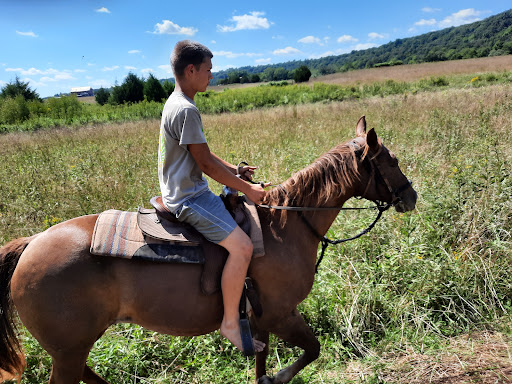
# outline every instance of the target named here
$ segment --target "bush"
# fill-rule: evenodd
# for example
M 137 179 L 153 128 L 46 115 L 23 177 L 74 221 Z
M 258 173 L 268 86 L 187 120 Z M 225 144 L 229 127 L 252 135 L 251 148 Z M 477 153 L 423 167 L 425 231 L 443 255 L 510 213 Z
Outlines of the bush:
M 75 117 L 80 117 L 83 109 L 83 105 L 76 96 L 67 96 L 59 98 L 51 98 L 46 102 L 47 110 L 47 116 L 57 120 L 64 120 L 65 123 L 71 123 Z
M 96 102 L 100 105 L 103 105 L 107 103 L 110 96 L 110 92 L 104 88 L 100 88 L 96 93 L 95 98 Z
M 302 82 L 308 82 L 311 76 L 311 72 L 308 67 L 303 65 L 295 70 L 293 77 L 295 81 L 295 82 L 299 83 Z
M 14 98 L 8 97 L 1 101 L 0 108 L 0 122 L 6 124 L 13 124 L 21 122 L 27 119 L 30 113 L 26 101 L 22 95 L 19 95 Z

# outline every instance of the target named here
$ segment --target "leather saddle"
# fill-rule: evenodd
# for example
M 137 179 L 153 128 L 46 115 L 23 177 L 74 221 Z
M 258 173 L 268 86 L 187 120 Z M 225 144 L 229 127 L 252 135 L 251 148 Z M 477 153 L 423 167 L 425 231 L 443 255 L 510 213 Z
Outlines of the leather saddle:
M 200 264 L 204 264 L 201 280 L 202 291 L 206 294 L 211 294 L 221 290 L 220 284 L 223 268 L 229 254 L 226 249 L 209 241 L 190 225 L 179 221 L 176 217 L 164 204 L 160 195 L 149 200 L 154 209 L 138 208 L 137 223 L 144 235 L 158 240 L 174 248 L 178 246 L 186 252 L 181 252 L 180 262 Z M 223 197 L 226 206 L 242 229 L 248 233 L 251 225 L 244 210 L 237 208 L 238 203 L 234 198 L 238 199 L 238 196 Z M 158 247 L 166 246 L 159 243 Z M 153 244 L 151 252 L 155 251 Z

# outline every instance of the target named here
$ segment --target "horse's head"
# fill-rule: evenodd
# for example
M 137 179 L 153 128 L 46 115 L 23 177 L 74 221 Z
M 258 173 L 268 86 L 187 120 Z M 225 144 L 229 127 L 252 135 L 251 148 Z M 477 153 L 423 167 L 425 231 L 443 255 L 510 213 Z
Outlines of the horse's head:
M 388 203 L 392 203 L 398 212 L 404 212 L 414 210 L 417 198 L 417 192 L 412 188 L 412 184 L 401 171 L 396 156 L 382 144 L 373 128 L 366 132 L 366 122 L 364 116 L 359 119 L 356 128 L 357 138 L 352 141 L 353 144 L 357 149 L 359 160 L 359 171 L 362 181 L 360 189 L 355 192 L 366 199 L 374 201 L 382 201 Z

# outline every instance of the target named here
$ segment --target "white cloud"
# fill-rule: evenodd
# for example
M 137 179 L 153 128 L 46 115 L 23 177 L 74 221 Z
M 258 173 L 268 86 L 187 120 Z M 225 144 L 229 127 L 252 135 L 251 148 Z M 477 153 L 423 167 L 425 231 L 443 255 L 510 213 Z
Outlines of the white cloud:
M 74 72 L 77 73 L 83 73 L 87 72 L 86 70 L 82 69 L 75 69 Z
M 16 33 L 21 36 L 32 37 L 37 37 L 39 36 L 34 33 L 35 32 L 30 31 L 24 32 L 16 30 Z
M 23 82 L 27 82 L 31 84 L 31 86 L 34 86 L 43 87 L 47 86 L 47 84 L 43 82 L 38 82 L 30 78 L 25 78 L 20 80 Z
M 457 26 L 474 22 L 481 20 L 482 15 L 489 12 L 482 11 L 478 11 L 473 8 L 464 9 L 457 12 L 447 17 L 443 20 L 439 22 L 439 27 L 444 28 L 453 26 Z
M 43 76 L 40 80 L 40 81 L 45 82 L 55 82 L 67 80 L 75 80 L 75 79 L 71 74 L 67 73 L 61 73 L 63 74 L 58 74 L 52 77 L 47 76 Z
M 321 40 L 317 37 L 311 36 L 312 35 L 308 36 L 307 36 L 298 40 L 298 42 L 306 44 L 321 44 Z
M 127 52 L 130 54 L 137 54 L 142 52 L 139 50 L 131 50 Z
M 360 41 L 356 38 L 350 35 L 341 35 L 337 40 L 338 43 L 350 43 L 357 42 Z
M 38 76 L 36 75 L 44 76 L 45 81 L 57 81 L 71 79 L 73 78 L 71 74 L 72 71 L 68 70 L 61 71 L 51 68 L 45 70 L 41 70 L 33 67 L 28 69 L 18 68 L 6 68 L 5 71 L 10 72 L 16 72 L 24 76 Z M 74 72 L 83 72 L 84 70 L 79 69 Z
M 298 40 L 299 43 L 308 44 L 317 44 L 321 46 L 322 46 L 328 42 L 329 38 L 330 37 L 325 37 L 322 39 L 309 35 L 311 36 L 307 36 Z
M 454 13 L 440 21 L 436 20 L 435 18 L 427 19 L 422 19 L 414 23 L 415 26 L 422 27 L 444 28 L 466 24 L 474 22 L 481 20 L 481 16 L 482 16 L 490 12 L 486 11 L 478 11 L 473 8 L 464 9 Z M 433 9 L 427 8 L 432 12 L 436 11 L 440 11 L 440 9 Z M 412 28 L 408 31 L 413 32 L 416 30 Z M 422 11 L 427 12 L 425 7 Z
M 118 67 L 120 66 L 115 65 L 117 66 L 107 67 L 105 67 L 101 70 L 104 71 L 113 71 L 120 68 Z
M 422 19 L 417 22 L 414 23 L 414 25 L 419 26 L 429 26 L 436 25 L 437 23 L 436 19 L 432 18 L 433 19 Z
M 144 68 L 146 69 L 142 69 L 141 72 L 142 73 L 151 73 L 155 71 L 151 68 Z
M 301 52 L 301 51 L 295 48 L 289 46 L 283 49 L 278 49 L 273 51 L 273 54 L 278 55 L 287 55 L 300 54 Z
M 382 39 L 386 38 L 386 35 L 377 33 L 376 32 L 372 32 L 368 34 L 368 37 L 372 40 Z
M 109 14 L 111 13 L 110 10 L 109 11 L 106 7 L 102 7 L 95 10 L 95 12 L 101 13 L 105 13 Z
M 421 12 L 429 13 L 433 13 L 441 11 L 441 10 L 442 9 L 438 8 L 425 7 L 421 9 L 423 11 Z
M 1 80 L 0 81 L 0 86 L 6 85 L 7 83 L 5 81 Z
M 225 26 L 217 25 L 217 30 L 221 32 L 231 32 L 243 30 L 268 29 L 273 22 L 269 22 L 267 18 L 263 17 L 266 14 L 263 12 L 258 12 L 254 11 L 249 14 L 245 14 L 240 16 L 234 16 L 229 20 L 235 24 L 230 26 Z
M 255 63 L 259 65 L 267 64 L 271 63 L 271 58 L 263 58 L 259 59 L 257 59 L 256 58 Z
M 137 70 L 137 68 L 132 66 L 125 66 L 124 68 L 127 70 Z
M 154 31 L 149 33 L 157 34 L 184 35 L 193 36 L 198 30 L 192 27 L 181 27 L 169 20 L 163 20 L 162 23 L 157 23 L 154 28 Z

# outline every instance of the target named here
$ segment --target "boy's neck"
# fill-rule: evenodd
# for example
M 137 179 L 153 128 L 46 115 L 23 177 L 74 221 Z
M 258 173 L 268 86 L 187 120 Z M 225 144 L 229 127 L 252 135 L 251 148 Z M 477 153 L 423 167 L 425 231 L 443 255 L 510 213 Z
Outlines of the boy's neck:
M 197 92 L 192 87 L 188 87 L 176 79 L 175 87 L 175 91 L 183 93 L 192 100 L 194 100 L 194 97 Z

